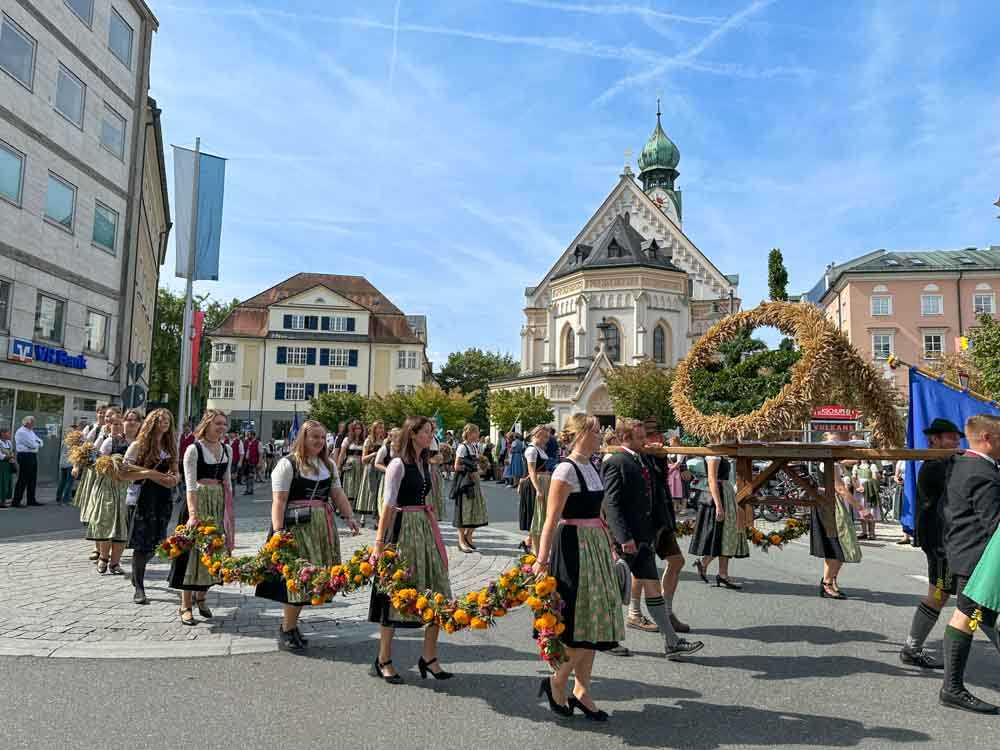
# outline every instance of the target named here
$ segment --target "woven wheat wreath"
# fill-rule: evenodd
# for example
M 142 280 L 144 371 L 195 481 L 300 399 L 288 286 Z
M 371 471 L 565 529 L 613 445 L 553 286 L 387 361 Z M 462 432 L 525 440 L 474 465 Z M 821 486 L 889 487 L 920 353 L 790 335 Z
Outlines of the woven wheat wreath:
M 697 342 L 688 355 L 677 367 L 672 388 L 672 405 L 677 418 L 685 430 L 706 441 L 721 442 L 764 439 L 798 428 L 809 420 L 813 407 L 834 403 L 861 411 L 871 432 L 871 441 L 874 447 L 896 447 L 904 444 L 904 427 L 896 409 L 897 395 L 878 369 L 864 360 L 843 334 L 834 327 L 819 309 L 807 304 L 768 302 L 754 309 L 730 315 L 716 324 Z M 693 403 L 692 372 L 712 362 L 721 344 L 733 338 L 745 328 L 774 327 L 797 342 L 803 355 L 793 367 L 790 380 L 775 397 L 769 399 L 753 412 L 732 417 L 721 414 L 704 415 Z

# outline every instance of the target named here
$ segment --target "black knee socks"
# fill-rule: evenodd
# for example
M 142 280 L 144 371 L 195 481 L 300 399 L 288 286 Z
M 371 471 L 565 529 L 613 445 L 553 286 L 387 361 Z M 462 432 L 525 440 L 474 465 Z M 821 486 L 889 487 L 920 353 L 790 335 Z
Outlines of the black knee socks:
M 135 588 L 144 589 L 144 579 L 147 563 L 151 556 L 149 553 L 134 552 L 132 563 L 132 583 Z
M 911 651 L 917 651 L 921 650 L 928 636 L 940 617 L 940 611 L 928 606 L 925 602 L 921 602 L 914 614 L 909 634 L 905 644 L 906 648 Z
M 944 641 L 944 690 L 953 693 L 960 693 L 965 690 L 964 681 L 964 674 L 971 650 L 973 639 L 972 635 L 968 634 L 949 625 L 945 628 Z

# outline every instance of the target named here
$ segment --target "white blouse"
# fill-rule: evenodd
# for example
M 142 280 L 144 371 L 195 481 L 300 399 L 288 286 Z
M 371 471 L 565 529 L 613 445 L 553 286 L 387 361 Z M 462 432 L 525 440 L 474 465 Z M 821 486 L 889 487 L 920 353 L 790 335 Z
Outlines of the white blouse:
M 198 456 L 197 445 L 201 446 L 205 464 L 212 465 L 226 463 L 226 469 L 222 481 L 232 487 L 230 464 L 231 451 L 224 446 L 220 444 L 221 454 L 217 458 L 211 449 L 201 440 L 197 440 L 188 447 L 183 457 L 183 469 L 187 491 L 195 491 L 197 487 L 197 474 Z
M 480 455 L 480 450 L 478 444 L 473 444 L 471 445 L 463 442 L 458 447 L 456 451 L 456 458 L 465 458 L 470 456 L 477 459 Z
M 272 471 L 271 480 L 273 492 L 289 492 L 294 475 L 294 466 L 288 457 L 280 459 Z M 300 469 L 300 476 L 313 481 L 322 481 L 331 476 L 327 463 L 313 459 Z M 334 467 L 332 486 L 335 490 L 341 487 L 340 479 Z
M 532 445 L 525 452 L 525 460 L 529 465 L 536 463 L 539 457 L 544 461 L 548 461 L 548 456 L 544 450 Z
M 569 462 L 570 461 L 579 468 L 584 478 L 589 491 L 602 491 L 604 487 L 601 477 L 589 461 L 581 463 L 569 458 L 568 461 L 561 462 L 557 465 L 552 477 L 552 481 L 560 481 L 568 485 L 571 493 L 579 492 L 581 489 L 577 474 Z
M 385 505 L 393 507 L 398 507 L 398 496 L 402 481 L 405 475 L 406 468 L 402 459 L 397 457 L 391 460 L 387 468 L 386 475 L 386 486 L 384 499 Z M 423 475 L 422 463 L 417 465 Z

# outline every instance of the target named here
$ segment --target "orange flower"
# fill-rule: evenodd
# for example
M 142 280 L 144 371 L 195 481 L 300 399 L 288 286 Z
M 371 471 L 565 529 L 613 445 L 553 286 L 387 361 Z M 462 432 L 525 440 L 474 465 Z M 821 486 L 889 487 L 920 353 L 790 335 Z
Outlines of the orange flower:
M 488 621 L 478 617 L 473 617 L 471 621 L 471 628 L 476 629 L 483 630 L 488 628 Z
M 456 628 L 452 622 L 446 622 L 443 627 L 447 633 L 451 634 L 455 632 Z
M 536 596 L 529 596 L 526 601 L 526 603 L 532 610 L 537 612 L 544 607 L 544 603 Z
M 539 617 L 535 622 L 542 622 L 542 627 L 538 629 L 550 629 L 555 626 L 557 621 L 555 616 L 551 613 L 547 612 Z
M 314 606 L 318 605 L 322 603 L 320 597 L 314 595 L 311 599 L 311 604 Z
M 782 537 L 776 534 L 772 534 L 769 539 L 772 545 L 780 545 L 782 542 Z
M 501 607 L 493 609 L 493 616 L 498 618 L 507 615 L 507 610 Z
M 362 562 L 359 568 L 363 576 L 368 577 L 372 575 L 374 571 L 373 567 L 370 563 L 366 562 Z
M 461 609 L 457 609 L 453 615 L 453 619 L 457 624 L 461 625 L 465 625 L 469 624 L 470 620 L 470 616 L 465 610 Z
M 390 549 L 386 549 L 388 550 L 384 550 L 383 557 L 388 560 L 393 560 L 396 556 L 394 551 Z
M 424 622 L 430 622 L 434 619 L 435 615 L 434 611 L 430 608 L 425 608 L 422 613 L 422 618 Z
M 555 625 L 555 631 L 556 635 L 560 635 L 564 632 L 566 628 L 565 624 L 560 622 Z
M 355 584 L 359 585 L 363 583 L 364 578 L 360 575 L 355 575 L 353 580 Z
M 426 609 L 428 605 L 428 601 L 425 596 L 421 596 L 417 598 L 415 605 L 416 608 L 421 611 Z
M 404 571 L 400 570 L 396 570 L 392 576 L 392 580 L 398 582 L 402 580 L 404 576 Z

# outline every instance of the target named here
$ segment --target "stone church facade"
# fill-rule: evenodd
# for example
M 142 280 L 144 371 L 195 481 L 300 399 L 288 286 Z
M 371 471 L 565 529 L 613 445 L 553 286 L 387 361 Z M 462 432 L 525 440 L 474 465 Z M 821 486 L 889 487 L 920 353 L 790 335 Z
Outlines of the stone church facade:
M 694 341 L 715 322 L 739 307 L 738 276 L 722 273 L 683 232 L 681 192 L 676 186 L 679 151 L 662 129 L 658 111 L 656 127 L 638 159 L 638 180 L 627 164 L 610 194 L 536 286 L 525 289 L 524 323 L 521 332 L 521 373 L 516 377 L 491 383 L 490 390 L 531 389 L 551 400 L 557 426 L 561 426 L 569 415 L 579 412 L 598 415 L 606 425 L 613 422 L 613 412 L 603 374 L 616 367 L 651 360 L 662 368 L 672 368 L 686 355 Z M 511 425 L 494 425 L 497 430 L 509 430 Z

